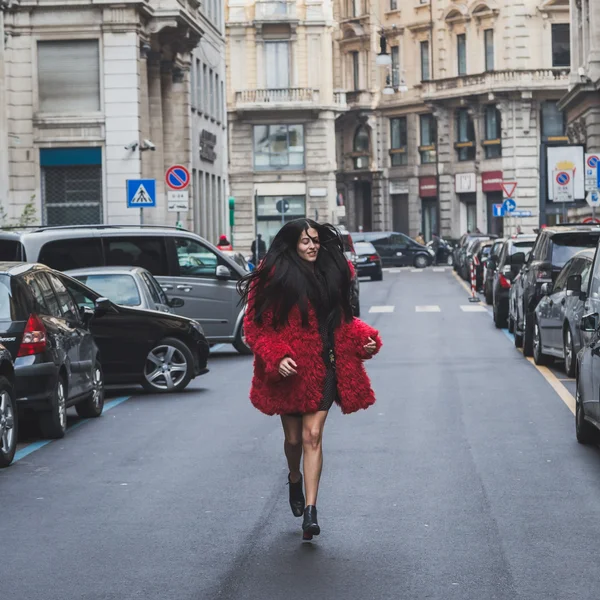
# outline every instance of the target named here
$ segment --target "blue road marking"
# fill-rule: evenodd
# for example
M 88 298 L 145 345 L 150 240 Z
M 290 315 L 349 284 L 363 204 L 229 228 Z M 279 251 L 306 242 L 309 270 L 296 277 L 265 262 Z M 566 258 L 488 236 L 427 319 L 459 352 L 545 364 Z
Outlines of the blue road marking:
M 56 440 L 39 440 L 41 441 L 34 442 L 17 451 L 13 460 L 14 463 L 26 457 L 45 446 Z M 129 399 L 129 395 L 124 397 L 120 397 L 105 403 L 103 411 L 103 414 Z M 93 419 L 84 419 L 67 428 L 67 432 L 77 428 Z

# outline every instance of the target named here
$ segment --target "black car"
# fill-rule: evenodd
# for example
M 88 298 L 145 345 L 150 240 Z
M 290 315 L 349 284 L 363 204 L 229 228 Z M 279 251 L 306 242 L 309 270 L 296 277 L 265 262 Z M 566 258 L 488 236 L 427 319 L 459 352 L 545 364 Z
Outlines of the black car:
M 524 265 L 511 291 L 511 298 L 509 318 L 509 328 L 514 329 L 515 346 L 522 347 L 525 356 L 532 356 L 534 332 L 534 311 L 542 296 L 541 288 L 544 283 L 554 283 L 558 274 L 570 258 L 583 249 L 596 247 L 600 236 L 600 226 L 573 225 L 568 225 L 548 227 L 540 231 L 528 260 Z
M 374 246 L 368 242 L 357 242 L 355 245 L 355 251 L 357 256 L 356 265 L 358 276 L 370 276 L 372 281 L 381 281 L 383 278 L 383 272 L 381 259 Z
M 556 283 L 543 283 L 541 292 L 543 296 L 535 310 L 533 355 L 535 363 L 539 365 L 547 364 L 555 357 L 564 360 L 566 373 L 570 377 L 575 376 L 576 357 L 583 344 L 580 322 L 585 311 L 588 285 L 594 258 L 595 250 L 589 249 L 578 253 L 568 261 L 556 278 Z
M 362 232 L 360 233 L 352 233 L 351 235 L 355 243 L 360 242 L 370 242 L 376 249 L 381 258 L 383 267 L 413 266 L 417 268 L 423 268 L 429 266 L 433 261 L 433 251 L 411 239 L 410 237 L 402 233 L 394 232 Z
M 437 264 L 439 265 L 443 264 L 448 265 L 453 265 L 453 242 L 446 238 L 439 238 L 439 244 L 437 254 Z M 433 250 L 433 241 L 429 241 L 426 245 L 432 252 Z
M 104 372 L 107 384 L 140 384 L 148 391 L 157 393 L 182 391 L 194 377 L 208 372 L 207 365 L 209 346 L 200 325 L 192 319 L 172 314 L 117 305 L 69 276 L 60 273 L 61 281 L 74 299 L 81 312 L 87 315 L 89 326 L 102 355 Z
M 506 238 L 501 238 L 494 241 L 489 254 L 486 258 L 484 265 L 483 287 L 483 291 L 487 305 L 491 305 L 493 301 L 493 294 L 492 289 L 494 276 L 502 249 L 506 241 Z
M 509 332 L 514 332 L 514 327 L 511 320 L 510 322 L 512 286 L 517 279 L 529 253 L 533 247 L 536 239 L 536 235 L 519 235 L 507 240 L 502 247 L 499 257 L 495 259 L 491 258 L 488 262 L 488 268 L 493 269 L 493 278 L 491 284 L 491 302 L 493 309 L 494 324 L 498 328 L 506 327 L 508 321 Z
M 81 313 L 61 280 L 60 274 L 42 265 L 0 262 L 0 339 L 14 358 L 15 390 L 19 412 L 34 412 L 38 418 L 42 433 L 46 438 L 60 438 L 65 435 L 67 424 L 66 411 L 69 406 L 74 406 L 81 417 L 100 417 L 104 404 L 104 384 L 99 352 L 86 320 L 87 316 Z
M 461 262 L 461 269 L 459 272 L 463 279 L 469 282 L 471 278 L 470 267 L 473 260 L 473 256 L 479 251 L 482 243 L 489 242 L 496 238 L 496 236 L 480 235 L 479 236 L 470 238 L 470 239 L 463 249 L 459 259 Z
M 476 240 L 479 238 L 484 238 L 489 239 L 489 237 L 484 234 L 470 234 L 463 234 L 453 249 L 453 269 L 459 274 L 464 277 L 464 272 L 467 248 Z
M 348 231 L 344 227 L 339 227 L 338 230 L 342 239 L 344 248 L 344 253 L 348 261 L 352 263 L 356 270 L 357 262 L 357 257 L 352 237 Z M 352 278 L 351 289 L 351 302 L 354 316 L 360 317 L 360 286 L 357 271 Z
M 474 269 L 476 290 L 481 290 L 483 286 L 484 272 L 485 266 L 490 255 L 494 241 L 488 240 L 482 238 L 477 241 L 473 247 L 471 254 L 467 258 L 468 261 L 467 268 L 469 272 L 469 281 L 470 277 L 471 266 L 473 263 Z
M 17 442 L 18 418 L 14 385 L 14 369 L 11 355 L 5 347 L 0 344 L 0 469 L 9 466 L 13 460 L 16 449 Z M 3 303 L 0 299 L 0 321 L 1 323 L 6 315 L 6 310 L 9 305 Z M 0 288 L 5 287 L 0 282 Z M 0 289 L 0 294 L 4 293 Z

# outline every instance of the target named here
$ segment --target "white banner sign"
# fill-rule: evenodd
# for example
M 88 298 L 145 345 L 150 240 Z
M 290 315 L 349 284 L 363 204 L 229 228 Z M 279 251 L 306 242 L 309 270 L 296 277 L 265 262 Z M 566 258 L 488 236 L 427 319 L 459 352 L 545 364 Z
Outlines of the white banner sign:
M 556 181 L 556 175 L 561 171 L 570 172 L 572 183 L 572 193 L 573 199 L 565 201 L 571 202 L 574 200 L 585 200 L 584 169 L 584 151 L 582 146 L 557 146 L 547 148 L 548 198 L 555 202 L 564 202 L 565 200 L 559 200 L 554 195 L 557 188 Z
M 464 193 L 472 193 L 476 192 L 476 173 L 464 173 L 460 174 L 455 174 L 455 190 L 457 194 Z
M 179 191 L 167 191 L 168 212 L 185 212 L 189 210 L 189 192 L 186 190 Z

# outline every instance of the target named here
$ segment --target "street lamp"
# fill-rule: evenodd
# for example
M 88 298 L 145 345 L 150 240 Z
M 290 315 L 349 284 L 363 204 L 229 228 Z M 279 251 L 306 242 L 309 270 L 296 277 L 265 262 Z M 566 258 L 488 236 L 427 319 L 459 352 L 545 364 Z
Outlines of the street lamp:
M 376 64 L 382 66 L 387 66 L 392 64 L 392 60 L 390 55 L 387 51 L 387 42 L 385 37 L 382 32 L 380 35 L 380 51 L 376 58 Z
M 395 91 L 391 84 L 391 78 L 389 74 L 386 77 L 386 84 L 382 92 L 385 95 L 392 95 L 396 92 Z
M 400 80 L 399 87 L 398 85 L 397 91 L 401 93 L 405 93 L 408 91 L 408 87 L 404 78 L 402 77 Z

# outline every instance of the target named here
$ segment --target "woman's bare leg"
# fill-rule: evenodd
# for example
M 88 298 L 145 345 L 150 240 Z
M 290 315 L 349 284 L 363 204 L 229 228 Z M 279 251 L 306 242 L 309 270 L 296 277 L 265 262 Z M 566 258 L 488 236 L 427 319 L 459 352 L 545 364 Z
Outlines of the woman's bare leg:
M 304 454 L 304 473 L 306 496 L 306 506 L 316 505 L 319 483 L 323 464 L 322 443 L 322 437 L 324 425 L 328 414 L 328 411 L 317 411 L 319 412 L 303 415 L 302 424 L 302 443 Z
M 285 437 L 284 446 L 284 451 L 287 459 L 290 475 L 290 481 L 293 483 L 299 482 L 301 476 L 300 469 L 300 464 L 302 456 L 302 418 L 288 415 L 282 415 L 281 419 Z

